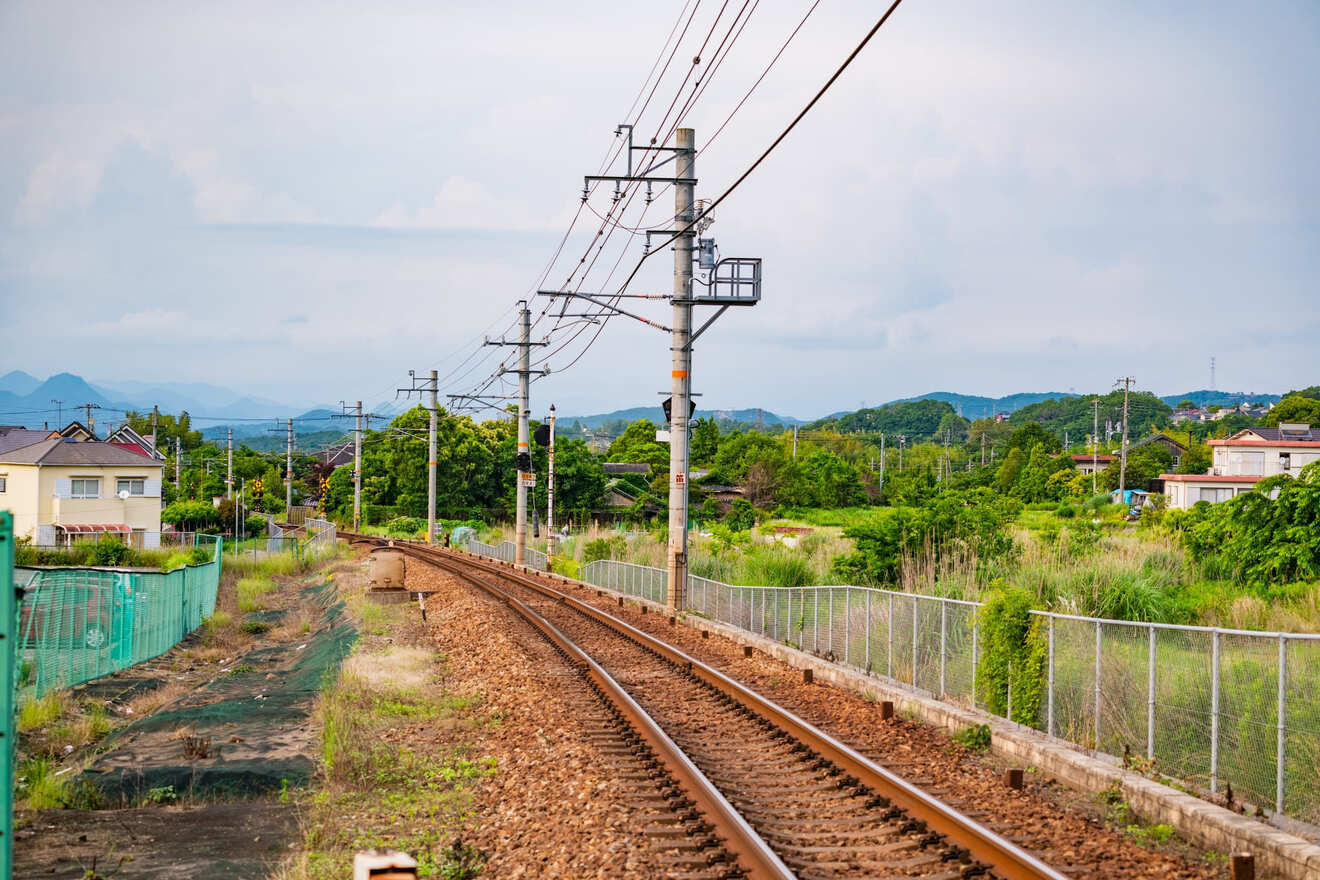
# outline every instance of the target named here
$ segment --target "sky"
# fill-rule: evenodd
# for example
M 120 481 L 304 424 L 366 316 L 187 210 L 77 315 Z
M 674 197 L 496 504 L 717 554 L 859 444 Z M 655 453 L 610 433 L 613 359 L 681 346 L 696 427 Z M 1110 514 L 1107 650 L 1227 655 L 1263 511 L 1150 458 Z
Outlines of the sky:
M 294 404 L 390 399 L 412 371 L 440 370 L 442 393 L 508 393 L 513 376 L 491 377 L 512 349 L 482 344 L 512 334 L 517 300 L 529 299 L 549 375 L 533 384 L 532 412 L 591 413 L 656 402 L 669 383 L 669 335 L 625 317 L 596 326 L 555 319 L 537 288 L 616 292 L 643 254 L 636 228 L 670 223 L 674 196 L 660 185 L 649 208 L 639 195 L 614 216 L 608 185 L 581 206 L 583 175 L 597 173 L 618 143 L 616 124 L 635 121 L 639 145 L 673 128 L 674 114 L 700 88 L 680 124 L 696 129 L 698 198 L 715 199 L 771 144 L 876 21 L 878 4 L 822 0 L 744 104 L 737 106 L 810 7 L 804 0 L 535 3 L 42 3 L 0 4 L 0 371 L 73 372 L 93 380 L 207 382 Z M 1276 393 L 1320 382 L 1320 113 L 1320 7 L 1310 0 L 1238 4 L 907 1 L 784 142 L 712 214 L 720 255 L 763 258 L 762 302 L 726 312 L 695 345 L 692 385 L 706 408 L 757 407 L 803 418 L 936 390 L 995 396 L 1022 391 L 1105 391 L 1123 374 L 1161 395 L 1208 387 L 1213 356 L 1220 389 Z M 628 293 L 672 292 L 672 258 L 666 250 L 642 262 Z M 667 302 L 630 300 L 628 307 L 668 325 Z

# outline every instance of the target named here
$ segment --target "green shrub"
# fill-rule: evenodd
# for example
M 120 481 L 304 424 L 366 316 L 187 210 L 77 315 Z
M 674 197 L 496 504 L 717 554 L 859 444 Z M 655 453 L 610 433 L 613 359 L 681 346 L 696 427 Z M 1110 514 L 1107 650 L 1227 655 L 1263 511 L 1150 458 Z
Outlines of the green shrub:
M 992 594 L 977 614 L 981 641 L 981 656 L 977 676 L 978 690 L 987 709 L 1000 716 L 1007 716 L 1011 687 L 1012 720 L 1025 725 L 1036 722 L 1045 685 L 1048 645 L 1041 632 L 1043 619 L 1031 616 L 1033 596 L 1021 588 L 1001 589 Z
M 582 560 L 583 564 L 602 559 L 620 559 L 627 553 L 627 540 L 621 535 L 617 535 L 610 538 L 599 538 L 588 541 L 584 544 Z
M 1144 622 L 1169 620 L 1174 606 L 1160 586 L 1149 577 L 1141 574 L 1128 574 L 1118 578 L 1100 594 L 1097 611 L 1099 616 L 1110 619 Z
M 577 561 L 568 556 L 555 555 L 551 561 L 551 570 L 555 573 L 573 579 L 581 579 L 581 566 Z
M 104 535 L 92 547 L 88 560 L 90 565 L 116 566 L 128 564 L 134 555 L 132 548 L 114 536 Z
M 1069 504 L 1061 504 L 1055 511 L 1055 513 L 1059 518 L 1068 519 L 1074 518 L 1077 514 L 1077 508 Z
M 971 750 L 982 750 L 989 747 L 991 743 L 991 731 L 987 724 L 978 724 L 963 729 L 955 733 L 951 738 L 956 742 Z

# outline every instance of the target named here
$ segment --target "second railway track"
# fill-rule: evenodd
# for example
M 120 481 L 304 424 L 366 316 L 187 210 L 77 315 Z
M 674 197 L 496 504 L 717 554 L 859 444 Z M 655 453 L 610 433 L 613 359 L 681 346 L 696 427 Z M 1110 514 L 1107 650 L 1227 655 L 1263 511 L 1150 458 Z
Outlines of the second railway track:
M 982 876 L 1060 880 L 1065 876 L 1004 838 L 905 781 L 787 711 L 668 644 L 509 567 L 420 544 L 392 542 L 407 554 L 445 570 L 501 599 L 540 630 L 591 681 L 599 694 L 630 722 L 705 820 L 686 827 L 712 831 L 737 867 L 728 866 L 728 875 L 829 880 L 900 877 L 952 878 Z M 367 536 L 344 535 L 351 540 L 381 543 Z M 717 863 L 723 856 L 708 852 L 707 859 Z

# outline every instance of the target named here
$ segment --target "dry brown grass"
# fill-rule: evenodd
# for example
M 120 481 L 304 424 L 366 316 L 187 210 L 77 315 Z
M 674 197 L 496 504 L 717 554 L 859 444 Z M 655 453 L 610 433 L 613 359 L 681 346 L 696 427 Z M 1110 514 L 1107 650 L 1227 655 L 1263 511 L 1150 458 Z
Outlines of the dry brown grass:
M 128 711 L 124 713 L 131 718 L 137 718 L 151 713 L 162 707 L 171 703 L 194 690 L 193 684 L 179 681 L 171 681 L 137 695 L 123 704 Z

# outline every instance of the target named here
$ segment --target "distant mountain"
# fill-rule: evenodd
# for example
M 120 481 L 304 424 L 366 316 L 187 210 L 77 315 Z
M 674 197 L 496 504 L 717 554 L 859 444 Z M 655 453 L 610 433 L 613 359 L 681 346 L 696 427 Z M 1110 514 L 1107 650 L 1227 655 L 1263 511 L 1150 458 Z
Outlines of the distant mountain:
M 661 406 L 643 406 L 599 414 L 558 416 L 557 423 L 566 427 L 576 422 L 589 429 L 596 430 L 621 423 L 626 424 L 646 418 L 660 425 L 666 420 Z M 804 420 L 777 414 L 768 410 L 752 408 L 704 410 L 699 402 L 693 418 L 712 417 L 724 423 L 783 425 L 805 424 Z
M 1281 395 L 1269 394 L 1260 394 L 1252 392 L 1227 392 L 1203 389 L 1179 394 L 1164 396 L 1159 399 L 1175 409 L 1182 400 L 1190 400 L 1199 408 L 1215 405 L 1223 407 L 1237 406 L 1244 402 L 1258 403 L 1266 405 L 1276 403 L 1281 399 Z
M 41 383 L 38 379 L 20 370 L 14 370 L 0 378 L 0 392 L 6 392 L 16 397 L 22 397 L 26 396 L 36 389 Z
M 1056 392 L 1026 392 L 1012 394 L 997 398 L 948 392 L 932 392 L 926 394 L 890 401 L 889 404 L 924 400 L 933 400 L 949 403 L 959 415 L 970 420 L 991 417 L 1000 412 L 1012 413 L 1026 406 L 1050 399 L 1061 399 L 1078 396 L 1074 393 Z M 830 417 L 836 417 L 844 413 L 838 413 Z

